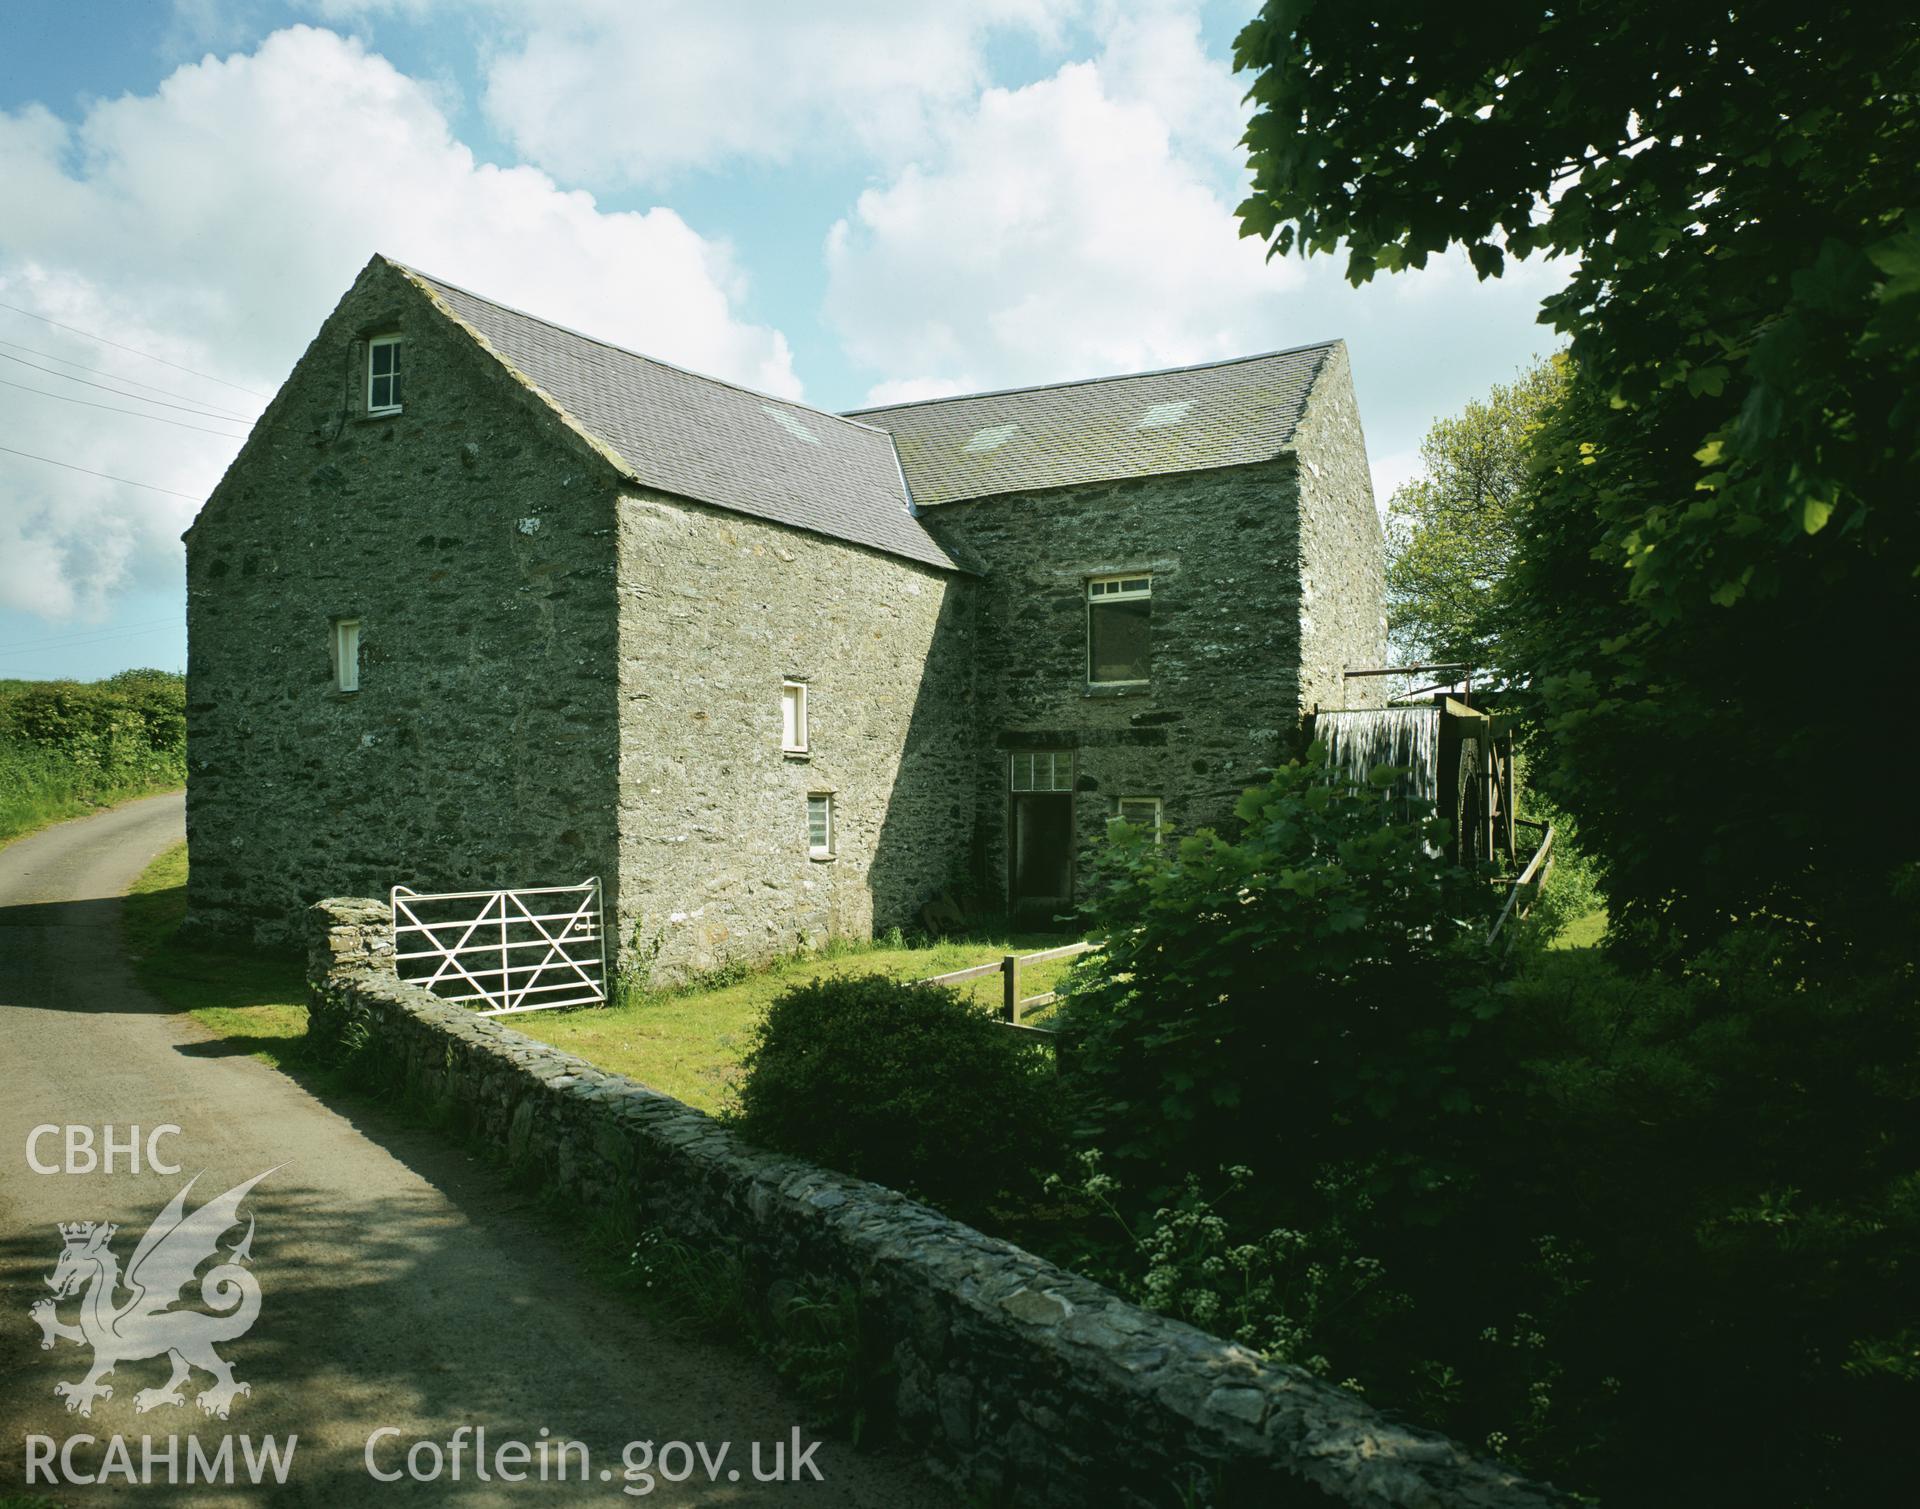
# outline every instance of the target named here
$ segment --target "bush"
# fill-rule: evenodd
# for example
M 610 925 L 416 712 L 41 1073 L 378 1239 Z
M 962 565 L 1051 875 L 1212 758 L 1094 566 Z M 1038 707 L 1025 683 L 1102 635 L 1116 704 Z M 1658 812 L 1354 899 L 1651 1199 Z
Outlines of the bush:
M 1475 1104 L 1465 1070 L 1498 1003 L 1486 988 L 1494 969 L 1484 938 L 1495 898 L 1486 881 L 1437 857 L 1442 824 L 1393 820 L 1383 803 L 1396 772 L 1383 768 L 1364 786 L 1328 776 L 1319 746 L 1239 801 L 1245 831 L 1233 842 L 1205 830 L 1172 848 L 1118 827 L 1106 854 L 1091 923 L 1107 944 L 1070 978 L 1064 1026 L 1075 1038 L 1072 1080 L 1079 1118 L 1120 1179 L 1148 1203 L 1173 1197 L 1186 1174 L 1247 1163 L 1268 1179 L 1305 1187 L 1323 1164 L 1372 1161 L 1390 1135 L 1394 1154 L 1435 1145 L 1437 1124 L 1471 1114 Z
M 753 1141 L 923 1198 L 963 1219 L 977 1218 L 997 1195 L 1031 1189 L 1037 1169 L 1052 1166 L 1058 1141 L 1054 1074 L 1047 1049 L 1000 1026 L 956 992 L 936 987 L 915 987 L 875 974 L 809 981 L 778 996 L 757 1028 L 743 1067 L 734 1121 Z

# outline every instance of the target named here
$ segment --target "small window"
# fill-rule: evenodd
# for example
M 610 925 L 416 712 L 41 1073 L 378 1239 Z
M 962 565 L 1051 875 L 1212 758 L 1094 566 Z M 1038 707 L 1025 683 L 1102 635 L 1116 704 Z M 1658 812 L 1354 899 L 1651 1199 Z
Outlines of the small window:
M 809 855 L 816 858 L 830 857 L 833 852 L 833 797 L 827 793 L 809 794 L 807 807 Z
M 368 372 L 367 409 L 370 414 L 399 412 L 401 405 L 400 336 L 374 338 L 368 346 Z
M 789 681 L 782 686 L 782 749 L 789 753 L 805 753 L 809 748 L 808 733 L 807 687 L 804 683 Z
M 1073 788 L 1072 754 L 1067 751 L 1018 752 L 1011 756 L 1010 787 L 1015 792 L 1071 792 Z
M 1162 799 L 1158 797 L 1121 797 L 1116 803 L 1115 816 L 1117 820 L 1149 832 L 1156 843 L 1160 842 L 1162 830 Z
M 356 692 L 359 688 L 360 621 L 356 619 L 337 619 L 332 623 L 332 652 L 335 688 L 341 692 Z
M 1088 615 L 1088 682 L 1095 685 L 1142 684 L 1149 680 L 1149 637 L 1151 610 L 1151 575 L 1133 575 L 1091 579 L 1087 585 Z

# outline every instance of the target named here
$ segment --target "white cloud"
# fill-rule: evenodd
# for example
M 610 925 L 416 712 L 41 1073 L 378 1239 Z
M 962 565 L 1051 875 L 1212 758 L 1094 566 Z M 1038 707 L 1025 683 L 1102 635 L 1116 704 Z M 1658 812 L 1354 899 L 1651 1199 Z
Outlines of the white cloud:
M 738 315 L 744 282 L 726 246 L 701 237 L 670 209 L 604 214 L 588 194 L 563 191 L 537 169 L 483 165 L 455 138 L 428 90 L 357 44 L 304 26 L 273 34 L 253 53 L 179 68 L 154 93 L 95 104 L 73 128 L 36 106 L 0 119 L 0 299 L 269 394 L 361 266 L 376 250 L 594 334 L 772 392 L 799 395 L 785 338 Z M 95 616 L 118 588 L 159 582 L 178 570 L 178 536 L 196 505 L 0 454 L 0 604 L 54 616 Z M 0 423 L 14 448 L 204 497 L 235 450 L 232 442 L 0 387 Z M 252 414 L 260 402 L 0 311 L 0 337 Z M 130 409 L 145 407 L 0 360 L 0 378 Z M 170 409 L 156 411 L 187 424 L 208 422 Z
M 1171 7 L 1131 13 L 1110 31 L 1105 52 L 1020 89 L 987 89 L 974 106 L 946 117 L 936 146 L 861 198 L 830 234 L 828 315 L 855 358 L 886 375 L 874 393 L 898 391 L 904 381 L 985 381 L 998 385 L 1191 362 L 1247 352 L 1259 310 L 1304 278 L 1298 263 L 1268 264 L 1259 245 L 1241 240 L 1232 212 L 1240 92 L 1224 64 L 1205 55 L 1191 16 Z
M 497 44 L 486 61 L 485 107 L 495 126 L 529 159 L 572 181 L 606 184 L 643 182 L 732 159 L 781 163 L 845 147 L 885 160 L 921 142 L 939 110 L 971 98 L 986 81 L 985 47 L 997 35 L 1052 37 L 1076 0 L 958 0 L 938 5 L 903 4 L 898 0 L 649 0 L 551 0 L 530 8 L 473 0 L 499 9 L 510 40 Z M 325 0 L 332 5 L 359 5 L 363 0 Z
M 864 401 L 869 406 L 912 403 L 979 391 L 979 384 L 964 378 L 912 378 L 880 382 L 872 387 Z
M 1565 264 L 1510 264 L 1502 280 L 1481 283 L 1459 252 L 1436 257 L 1422 273 L 1379 278 L 1357 290 L 1344 283 L 1344 256 L 1267 260 L 1262 245 L 1241 238 L 1234 210 L 1245 192 L 1243 79 L 1205 50 L 1189 6 L 1167 3 L 1114 5 L 1098 24 L 1103 50 L 1020 89 L 987 89 L 971 106 L 944 113 L 931 143 L 865 193 L 828 235 L 826 317 L 852 356 L 872 373 L 869 404 L 1180 364 L 1344 337 L 1348 344 L 1381 499 L 1418 469 L 1418 444 L 1427 427 L 1556 342 L 1535 320 L 1540 298 L 1565 284 Z

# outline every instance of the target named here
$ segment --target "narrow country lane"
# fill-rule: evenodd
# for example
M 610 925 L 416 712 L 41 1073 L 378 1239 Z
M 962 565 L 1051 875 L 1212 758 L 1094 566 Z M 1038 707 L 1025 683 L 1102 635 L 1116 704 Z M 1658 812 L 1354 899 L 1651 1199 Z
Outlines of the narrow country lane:
M 48 830 L 0 849 L 0 1495 L 37 1492 L 66 1505 L 111 1498 L 213 1504 L 625 1502 L 621 1453 L 629 1441 L 704 1443 L 718 1481 L 695 1451 L 685 1482 L 653 1475 L 649 1502 L 907 1506 L 949 1501 L 916 1464 L 861 1455 L 828 1440 L 811 1457 L 824 1482 L 754 1483 L 750 1452 L 760 1442 L 763 1470 L 804 1421 L 761 1367 L 733 1353 L 663 1334 L 587 1279 L 575 1254 L 587 1223 L 549 1216 L 462 1148 L 356 1102 L 338 1108 L 157 1005 L 134 984 L 119 935 L 119 897 L 147 862 L 182 833 L 183 799 L 169 794 Z M 136 1412 L 136 1394 L 168 1384 L 166 1358 L 122 1362 L 88 1419 L 69 1411 L 54 1386 L 86 1375 L 93 1353 L 67 1339 L 46 1351 L 29 1307 L 48 1296 L 66 1222 L 116 1222 L 111 1249 L 124 1268 L 151 1221 L 196 1173 L 188 1210 L 270 1168 L 241 1211 L 257 1225 L 250 1258 L 263 1298 L 256 1323 L 218 1350 L 250 1389 L 222 1422 L 194 1404 L 211 1379 L 196 1371 L 178 1403 Z M 587 1482 L 477 1482 L 469 1446 L 459 1480 L 376 1482 L 363 1461 L 369 1435 L 389 1427 L 375 1460 L 392 1473 L 415 1440 L 446 1444 L 460 1426 L 485 1427 L 490 1456 L 500 1443 L 570 1437 L 591 1449 Z M 91 1127 L 96 1148 L 169 1123 L 182 1129 L 157 1147 L 181 1172 L 128 1171 L 123 1152 L 113 1172 L 33 1172 L 27 1142 L 37 1125 L 64 1129 L 37 1142 L 41 1163 L 64 1162 L 65 1127 Z M 78 1472 L 97 1473 L 110 1437 L 125 1438 L 136 1477 L 146 1436 L 158 1456 L 148 1486 L 25 1483 L 30 1437 L 61 1443 L 83 1433 L 96 1438 L 69 1453 Z M 191 1434 L 209 1457 L 231 1436 L 235 1485 L 166 1487 L 168 1436 L 183 1479 Z M 243 1452 L 266 1436 L 299 1438 L 285 1487 L 250 1487 Z M 72 1324 L 79 1304 L 66 1299 L 59 1315 Z

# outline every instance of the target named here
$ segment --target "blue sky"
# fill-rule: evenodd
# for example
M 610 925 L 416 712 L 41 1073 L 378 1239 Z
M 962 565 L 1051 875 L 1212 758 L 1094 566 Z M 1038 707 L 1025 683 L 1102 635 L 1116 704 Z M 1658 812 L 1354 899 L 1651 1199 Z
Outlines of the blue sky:
M 1415 471 L 1425 428 L 1553 345 L 1534 314 L 1561 271 L 1538 263 L 1480 285 L 1457 258 L 1352 291 L 1333 260 L 1269 262 L 1236 235 L 1244 81 L 1230 74 L 1231 42 L 1254 0 L 979 0 L 916 8 L 888 0 L 541 0 L 134 0 L 92 5 L 11 0 L 0 26 L 0 302 L 0 448 L 0 478 L 0 676 L 101 675 L 132 665 L 184 665 L 181 532 L 334 301 L 374 251 L 634 348 L 827 408 L 1192 362 L 1340 336 L 1348 341 L 1380 499 Z

